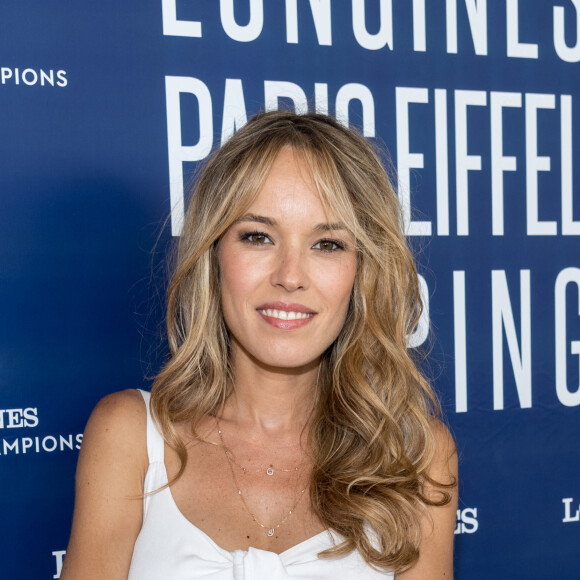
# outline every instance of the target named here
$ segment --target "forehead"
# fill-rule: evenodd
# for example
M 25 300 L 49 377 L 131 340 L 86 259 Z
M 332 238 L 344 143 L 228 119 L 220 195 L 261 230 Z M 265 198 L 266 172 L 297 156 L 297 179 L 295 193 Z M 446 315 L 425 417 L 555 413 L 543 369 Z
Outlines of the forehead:
M 312 176 L 310 169 L 301 153 L 290 147 L 283 147 L 277 155 L 267 176 L 255 198 L 247 210 L 255 214 L 258 210 L 266 212 L 279 214 L 280 216 L 314 218 L 318 221 L 329 221 L 335 219 L 334 212 L 322 202 L 320 193 Z

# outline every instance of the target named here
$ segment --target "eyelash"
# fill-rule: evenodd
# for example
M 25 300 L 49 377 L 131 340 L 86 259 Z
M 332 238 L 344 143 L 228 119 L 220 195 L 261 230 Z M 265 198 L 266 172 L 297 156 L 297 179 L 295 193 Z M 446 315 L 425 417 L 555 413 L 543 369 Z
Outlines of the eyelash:
M 259 236 L 263 237 L 269 240 L 269 236 L 263 232 L 257 231 L 253 231 L 251 232 L 247 232 L 240 234 L 240 240 L 253 245 L 257 246 L 264 245 L 264 243 L 260 243 L 252 240 L 251 238 Z
M 252 240 L 252 237 L 256 237 L 260 236 L 270 241 L 270 237 L 266 233 L 258 231 L 253 231 L 251 232 L 245 232 L 240 235 L 240 240 L 255 246 L 265 245 L 265 241 L 264 243 L 257 242 Z M 325 243 L 332 243 L 335 247 L 329 250 L 318 248 L 320 252 L 327 253 L 332 253 L 341 250 L 345 250 L 345 245 L 342 241 L 331 239 L 325 238 L 318 241 L 313 247 Z
M 332 253 L 332 252 L 345 249 L 345 244 L 337 240 L 329 239 L 323 239 L 318 241 L 315 245 L 315 246 L 323 243 L 330 243 L 335 245 L 336 247 L 330 250 L 324 250 L 321 248 L 319 248 L 320 251 L 326 253 Z

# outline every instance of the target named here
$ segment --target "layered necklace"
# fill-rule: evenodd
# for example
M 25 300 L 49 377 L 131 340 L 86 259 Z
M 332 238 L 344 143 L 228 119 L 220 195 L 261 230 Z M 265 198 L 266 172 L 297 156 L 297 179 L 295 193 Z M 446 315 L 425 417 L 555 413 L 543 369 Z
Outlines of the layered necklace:
M 222 447 L 226 456 L 235 487 L 245 509 L 255 523 L 265 530 L 267 536 L 271 537 L 279 527 L 285 523 L 295 510 L 304 495 L 306 488 L 301 489 L 296 495 L 295 501 L 291 508 L 279 522 L 268 526 L 259 520 L 249 507 L 247 503 L 235 473 L 234 465 L 241 469 L 245 473 L 265 473 L 269 476 L 273 476 L 278 472 L 298 472 L 303 465 L 299 465 L 293 468 L 278 468 L 271 465 L 255 469 L 248 469 L 237 462 L 231 450 L 226 446 L 218 419 L 216 419 L 218 434 Z

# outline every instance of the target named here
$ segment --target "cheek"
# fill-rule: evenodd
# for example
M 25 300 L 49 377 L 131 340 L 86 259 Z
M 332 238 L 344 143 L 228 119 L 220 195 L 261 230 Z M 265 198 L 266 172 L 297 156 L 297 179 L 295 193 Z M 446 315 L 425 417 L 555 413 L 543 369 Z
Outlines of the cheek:
M 346 312 L 349 304 L 353 289 L 356 272 L 356 261 L 341 264 L 329 275 L 327 272 L 326 276 L 321 277 L 321 283 L 323 287 L 322 291 L 328 297 L 332 297 L 334 308 L 340 311 L 343 316 L 346 316 Z
M 241 270 L 235 261 L 230 259 L 220 261 L 220 275 L 222 298 L 228 298 L 237 294 L 244 288 L 244 279 Z
M 356 258 L 354 258 L 341 266 L 338 278 L 337 285 L 347 302 L 349 301 L 351 296 L 357 271 L 357 262 Z
M 243 312 L 244 305 L 255 293 L 260 277 L 256 264 L 252 264 L 245 260 L 234 252 L 223 252 L 219 260 L 221 295 L 221 299 L 224 315 L 241 315 Z
M 236 259 L 232 256 L 231 252 L 225 251 L 222 245 L 218 256 L 220 283 L 220 298 L 225 319 L 227 326 L 229 327 L 234 305 L 236 300 L 235 297 L 240 294 L 243 282 L 240 277 L 239 266 Z

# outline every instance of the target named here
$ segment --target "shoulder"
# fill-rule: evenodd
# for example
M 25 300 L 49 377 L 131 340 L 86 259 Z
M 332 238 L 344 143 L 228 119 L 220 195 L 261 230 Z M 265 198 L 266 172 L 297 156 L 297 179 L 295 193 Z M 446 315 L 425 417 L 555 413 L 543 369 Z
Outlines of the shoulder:
M 126 578 L 134 544 L 142 524 L 142 508 L 143 484 L 148 465 L 146 429 L 147 415 L 142 395 L 133 389 L 108 395 L 99 401 L 92 413 L 86 427 L 81 447 L 77 469 L 75 506 L 71 536 L 61 577 L 69 579 Z
M 421 523 L 421 541 L 419 547 L 419 558 L 412 568 L 395 576 L 396 580 L 449 579 L 453 577 L 453 548 L 454 532 L 457 503 L 457 454 L 455 442 L 448 428 L 439 420 L 431 418 L 430 425 L 434 447 L 432 456 L 426 470 L 426 477 L 423 483 L 423 495 L 427 501 Z
M 98 402 L 90 416 L 87 426 L 93 428 L 118 431 L 133 431 L 134 427 L 146 426 L 146 421 L 147 415 L 145 403 L 143 397 L 140 392 L 134 389 L 128 389 L 126 390 L 112 393 L 104 397 Z
M 83 437 L 82 452 L 94 454 L 102 450 L 110 453 L 111 458 L 117 456 L 124 456 L 124 459 L 132 458 L 131 463 L 142 463 L 147 456 L 146 439 L 147 410 L 141 393 L 134 388 L 109 394 L 101 399 L 95 407 L 88 421 Z
M 108 418 L 114 421 L 120 419 L 135 420 L 146 419 L 146 409 L 143 397 L 139 391 L 135 389 L 128 389 L 111 393 L 102 398 L 97 404 L 91 416 L 91 419 L 103 420 Z
M 427 470 L 428 476 L 436 482 L 445 486 L 449 486 L 457 483 L 458 466 L 457 447 L 454 439 L 448 427 L 440 419 L 432 418 L 430 421 L 430 427 L 433 438 L 433 454 Z
M 450 458 L 457 455 L 457 449 L 455 441 L 448 426 L 443 423 L 440 419 L 432 418 L 430 421 L 430 428 L 434 438 L 435 446 L 435 458 L 442 460 L 446 457 Z

